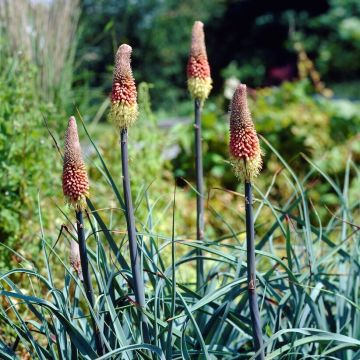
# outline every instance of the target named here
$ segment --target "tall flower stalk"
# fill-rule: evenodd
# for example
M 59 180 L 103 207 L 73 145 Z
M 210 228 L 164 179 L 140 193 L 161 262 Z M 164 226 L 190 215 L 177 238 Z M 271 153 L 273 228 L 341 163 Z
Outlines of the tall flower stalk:
M 231 160 L 235 173 L 241 180 L 245 182 L 245 200 L 246 222 L 247 260 L 247 270 L 248 292 L 250 312 L 253 332 L 255 352 L 262 349 L 257 357 L 258 360 L 264 359 L 264 353 L 259 309 L 257 300 L 256 285 L 255 249 L 254 236 L 254 225 L 252 200 L 252 180 L 259 174 L 262 164 L 262 154 L 257 134 L 252 120 L 247 101 L 247 90 L 246 85 L 240 83 L 234 94 L 231 105 L 230 120 L 230 146 L 229 148 Z
M 140 252 L 137 243 L 137 237 L 131 191 L 128 158 L 128 129 L 136 120 L 138 116 L 137 93 L 136 87 L 131 68 L 131 58 L 132 48 L 126 44 L 122 44 L 118 49 L 115 59 L 115 64 L 111 97 L 111 108 L 109 116 L 120 132 L 121 158 L 122 166 L 123 184 L 125 207 L 129 244 L 131 266 L 133 279 L 135 300 L 140 307 L 145 307 L 145 300 L 144 283 L 141 268 L 141 261 Z M 144 340 L 149 342 L 149 330 L 145 316 L 142 313 L 142 328 Z
M 86 199 L 89 194 L 89 183 L 85 166 L 83 161 L 75 117 L 71 116 L 69 120 L 65 138 L 65 143 L 62 182 L 63 192 L 66 199 L 70 206 L 74 208 L 76 216 L 78 243 L 78 250 L 80 258 L 81 270 L 79 267 L 77 255 L 77 251 L 75 244 L 71 244 L 71 255 L 70 259 L 72 266 L 76 266 L 77 273 L 83 282 L 87 299 L 92 309 L 94 309 L 94 293 L 92 285 L 87 253 L 86 243 L 83 218 L 83 211 L 86 205 Z M 103 353 L 103 344 L 95 319 L 91 315 L 94 335 L 97 352 L 100 357 Z
M 196 231 L 197 240 L 204 240 L 204 188 L 203 173 L 201 127 L 201 114 L 202 106 L 211 91 L 212 85 L 212 80 L 210 74 L 210 69 L 207 57 L 203 27 L 203 22 L 197 21 L 193 24 L 190 54 L 187 66 L 188 88 L 191 96 L 194 100 L 195 114 L 194 128 L 195 144 L 195 166 L 196 176 L 197 222 L 197 233 Z M 204 283 L 204 266 L 202 258 L 202 251 L 197 248 L 197 290 L 201 289 Z

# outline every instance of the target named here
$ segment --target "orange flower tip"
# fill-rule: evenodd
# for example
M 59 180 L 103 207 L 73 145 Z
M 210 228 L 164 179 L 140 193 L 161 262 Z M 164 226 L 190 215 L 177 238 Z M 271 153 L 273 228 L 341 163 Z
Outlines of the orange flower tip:
M 66 132 L 65 138 L 64 155 L 63 166 L 62 183 L 63 193 L 68 203 L 77 210 L 83 210 L 86 206 L 86 199 L 89 194 L 89 183 L 85 165 L 83 161 L 75 117 L 71 116 L 69 119 L 68 126 Z
M 192 98 L 198 99 L 203 103 L 207 98 L 212 88 L 212 82 L 205 44 L 205 37 L 203 27 L 203 23 L 199 21 L 196 21 L 193 26 L 190 54 L 187 66 L 188 89 Z
M 247 90 L 246 85 L 240 84 L 237 88 L 233 96 L 230 108 L 230 142 L 229 149 L 231 161 L 235 173 L 240 179 L 251 182 L 260 172 L 262 165 L 262 152 L 256 130 L 248 107 L 247 96 Z
M 118 49 L 115 58 L 115 63 L 111 96 L 111 111 L 110 109 L 109 117 L 120 130 L 130 127 L 136 120 L 138 116 L 137 93 L 136 87 L 131 68 L 131 58 L 132 48 L 126 44 L 122 44 Z

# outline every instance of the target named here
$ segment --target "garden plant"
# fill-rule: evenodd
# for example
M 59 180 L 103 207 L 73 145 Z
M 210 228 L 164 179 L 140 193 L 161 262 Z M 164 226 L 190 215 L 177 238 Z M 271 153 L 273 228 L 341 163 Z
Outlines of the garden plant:
M 195 143 L 195 161 L 196 183 L 196 201 L 197 205 L 196 220 L 197 231 L 196 232 L 197 240 L 204 240 L 204 187 L 202 157 L 201 109 L 211 90 L 212 82 L 210 75 L 210 68 L 207 57 L 206 50 L 203 27 L 203 23 L 196 21 L 192 30 L 192 36 L 190 54 L 187 66 L 188 86 L 191 96 L 194 100 L 195 119 L 194 123 Z M 199 291 L 204 283 L 204 269 L 201 250 L 198 250 L 197 269 L 197 287 Z
M 322 161 L 312 161 L 303 144 L 316 151 L 316 142 L 324 140 L 303 132 L 294 144 L 304 150 L 288 162 L 281 146 L 301 132 L 288 114 L 276 124 L 286 134 L 278 139 L 263 123 L 262 104 L 268 100 L 275 116 L 284 98 L 298 111 L 297 93 L 301 97 L 309 84 L 306 80 L 277 91 L 266 89 L 255 94 L 244 83 L 238 83 L 233 92 L 228 116 L 218 118 L 211 131 L 221 132 L 226 142 L 219 142 L 227 157 L 221 163 L 224 179 L 235 174 L 239 188 L 211 187 L 203 172 L 207 151 L 208 97 L 213 86 L 206 48 L 203 23 L 197 20 L 193 25 L 189 57 L 186 70 L 188 90 L 194 103 L 194 123 L 178 125 L 191 133 L 191 163 L 195 170 L 196 187 L 181 177 L 164 183 L 168 172 L 165 165 L 156 171 L 155 181 L 142 187 L 132 186 L 150 171 L 146 153 L 169 137 L 150 133 L 152 118 L 146 83 L 137 87 L 131 63 L 132 47 L 123 43 L 116 52 L 108 114 L 112 134 L 99 147 L 97 137 L 101 136 L 97 123 L 88 126 L 82 110 L 70 116 L 65 134 L 46 120 L 52 112 L 43 110 L 44 122 L 32 125 L 47 128 L 59 161 L 63 163 L 62 190 L 67 205 L 47 204 L 42 207 L 41 192 L 37 197 L 37 211 L 40 227 L 37 259 L 27 259 L 19 243 L 11 252 L 22 261 L 9 270 L 0 269 L 0 358 L 5 359 L 328 359 L 360 360 L 360 299 L 359 152 L 355 145 L 343 146 L 341 153 L 344 169 L 339 176 L 332 176 Z M 61 170 L 42 156 L 34 161 L 44 161 L 42 177 L 46 178 L 61 177 Z M 44 218 L 53 206 L 62 219 L 50 229 L 44 227 Z M 321 128 L 326 100 L 321 98 L 322 103 L 309 105 L 316 115 L 314 121 Z M 186 212 L 196 216 L 193 232 L 184 232 L 182 215 Z M 325 190 L 331 194 L 332 202 L 315 196 Z M 182 183 L 189 184 L 189 196 L 184 203 Z M 215 222 L 224 232 L 219 235 L 212 227 Z M 271 174 L 269 182 L 264 180 L 264 169 Z M 308 119 L 303 112 L 298 120 Z M 16 84 L 7 74 L 6 81 Z M 160 185 L 159 194 L 151 194 Z M 160 153 L 154 162 L 161 163 Z M 111 161 L 103 155 L 109 151 Z M 65 146 L 57 144 L 60 137 Z

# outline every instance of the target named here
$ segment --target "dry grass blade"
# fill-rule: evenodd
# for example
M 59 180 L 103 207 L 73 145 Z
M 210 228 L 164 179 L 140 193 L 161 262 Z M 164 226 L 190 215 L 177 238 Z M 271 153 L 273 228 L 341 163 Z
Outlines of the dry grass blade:
M 67 63 L 75 40 L 75 34 L 80 13 L 80 0 L 63 0 L 41 1 L 19 0 L 2 0 L 0 3 L 0 20 L 4 31 L 10 41 L 10 50 L 13 55 L 21 54 L 27 59 L 36 64 L 39 70 L 39 84 L 43 94 L 51 98 L 54 96 L 54 90 L 61 84 L 65 84 L 63 77 L 68 75 L 65 69 Z

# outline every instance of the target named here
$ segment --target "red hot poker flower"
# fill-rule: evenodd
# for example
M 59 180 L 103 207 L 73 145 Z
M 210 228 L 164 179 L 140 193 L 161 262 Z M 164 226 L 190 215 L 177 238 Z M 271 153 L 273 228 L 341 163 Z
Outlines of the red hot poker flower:
M 258 137 L 252 120 L 247 101 L 247 90 L 246 85 L 240 83 L 233 96 L 230 112 L 230 144 L 229 149 L 231 160 L 235 173 L 238 177 L 250 182 L 259 174 L 262 166 L 262 152 L 260 146 Z
M 83 209 L 86 204 L 86 198 L 89 193 L 89 183 L 85 166 L 82 156 L 75 117 L 71 116 L 69 119 L 68 127 L 66 132 L 63 167 L 62 182 L 63 192 L 69 204 L 73 206 L 76 209 Z
M 187 66 L 188 88 L 191 95 L 194 99 L 198 99 L 203 102 L 208 96 L 212 87 L 212 81 L 210 73 L 210 68 L 207 57 L 204 32 L 203 27 L 203 23 L 199 21 L 196 21 L 193 26 L 192 33 L 192 37 L 190 54 Z
M 122 44 L 117 51 L 115 59 L 115 66 L 113 76 L 113 81 L 111 97 L 111 104 L 110 117 L 120 130 L 127 128 L 135 122 L 138 116 L 137 93 L 136 87 L 131 68 L 131 58 L 132 48 L 126 44 Z

